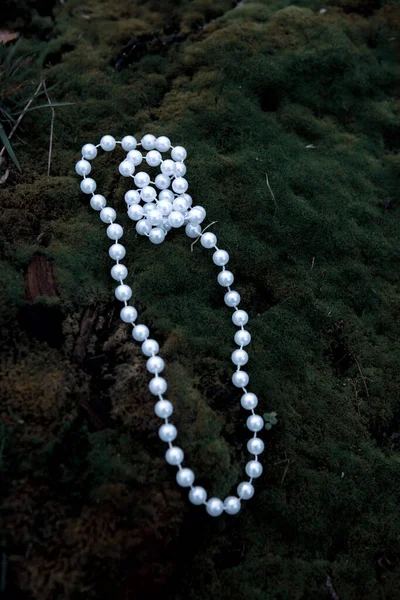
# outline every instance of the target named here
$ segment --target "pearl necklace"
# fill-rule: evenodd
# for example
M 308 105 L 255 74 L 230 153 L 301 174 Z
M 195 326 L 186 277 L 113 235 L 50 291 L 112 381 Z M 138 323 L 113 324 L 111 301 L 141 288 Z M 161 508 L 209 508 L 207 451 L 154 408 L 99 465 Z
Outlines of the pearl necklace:
M 200 225 L 205 219 L 206 211 L 202 206 L 192 206 L 192 197 L 187 193 L 188 183 L 185 177 L 187 151 L 181 146 L 172 147 L 170 139 L 165 136 L 158 137 L 148 134 L 143 137 L 140 143 L 132 136 L 126 136 L 119 142 L 109 135 L 102 136 L 99 145 L 87 144 L 82 147 L 82 159 L 78 161 L 75 168 L 77 173 L 83 177 L 80 186 L 83 193 L 91 195 L 90 204 L 94 210 L 99 211 L 101 221 L 107 224 L 107 236 L 113 241 L 108 254 L 116 263 L 111 269 L 111 277 L 119 283 L 115 290 L 115 297 L 125 304 L 119 315 L 123 321 L 132 325 L 132 337 L 141 344 L 142 353 L 147 357 L 146 368 L 152 376 L 148 390 L 159 399 L 154 406 L 155 414 L 164 421 L 158 431 L 159 438 L 169 445 L 164 458 L 168 463 L 177 467 L 176 480 L 181 487 L 189 488 L 189 501 L 195 505 L 205 505 L 208 514 L 215 517 L 225 512 L 231 515 L 237 514 L 241 507 L 241 500 L 248 500 L 255 494 L 252 481 L 262 474 L 263 469 L 258 457 L 264 451 L 264 442 L 256 435 L 264 426 L 263 418 L 253 412 L 259 401 L 255 394 L 247 391 L 249 376 L 242 368 L 248 361 L 248 355 L 244 348 L 251 342 L 251 335 L 244 327 L 248 321 L 248 313 L 238 308 L 241 296 L 230 287 L 234 280 L 233 273 L 225 268 L 230 258 L 228 252 L 217 247 L 217 239 L 214 233 L 202 231 Z M 96 182 L 88 176 L 91 171 L 91 160 L 97 156 L 99 146 L 107 152 L 113 151 L 118 143 L 128 154 L 118 167 L 121 176 L 133 178 L 136 189 L 129 189 L 125 195 L 128 215 L 135 223 L 138 235 L 147 236 L 153 244 L 162 244 L 169 230 L 185 225 L 185 232 L 189 238 L 200 239 L 202 247 L 213 250 L 213 263 L 221 268 L 217 277 L 218 283 L 227 290 L 224 297 L 225 304 L 233 309 L 232 321 L 238 328 L 233 339 L 239 347 L 232 354 L 232 362 L 237 368 L 232 377 L 233 385 L 242 390 L 241 406 L 252 413 L 246 420 L 247 427 L 253 435 L 246 445 L 253 458 L 246 464 L 245 471 L 250 480 L 241 482 L 237 488 L 237 496 L 229 496 L 223 501 L 217 497 L 207 498 L 207 492 L 203 487 L 194 485 L 195 475 L 191 469 L 182 466 L 184 454 L 181 448 L 173 444 L 177 436 L 177 428 L 168 420 L 173 412 L 173 404 L 164 397 L 168 384 L 160 374 L 164 369 L 164 360 L 158 355 L 159 347 L 157 341 L 149 337 L 150 332 L 146 325 L 136 323 L 138 314 L 136 309 L 128 303 L 132 296 L 132 289 L 123 282 L 129 271 L 120 261 L 126 256 L 125 247 L 118 242 L 123 235 L 123 228 L 115 222 L 116 214 L 114 209 L 106 205 L 106 200 L 103 195 L 95 194 Z M 145 171 L 134 172 L 144 159 L 151 168 L 160 166 L 161 172 L 153 182 Z M 163 159 L 161 153 L 171 151 L 171 158 Z M 148 152 L 145 158 L 138 147 Z

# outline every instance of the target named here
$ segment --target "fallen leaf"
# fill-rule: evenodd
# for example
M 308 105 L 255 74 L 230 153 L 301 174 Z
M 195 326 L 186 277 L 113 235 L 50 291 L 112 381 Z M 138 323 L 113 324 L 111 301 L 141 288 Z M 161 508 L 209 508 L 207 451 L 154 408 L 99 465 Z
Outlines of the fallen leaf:
M 0 30 L 0 43 L 2 44 L 6 44 L 11 41 L 15 40 L 21 35 L 17 32 L 12 32 L 5 30 Z

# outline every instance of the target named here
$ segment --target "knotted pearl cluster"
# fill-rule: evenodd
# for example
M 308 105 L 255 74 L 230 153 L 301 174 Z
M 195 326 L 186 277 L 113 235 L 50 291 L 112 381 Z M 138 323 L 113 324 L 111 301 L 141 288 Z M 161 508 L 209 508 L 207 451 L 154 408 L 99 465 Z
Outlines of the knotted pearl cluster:
M 111 276 L 118 284 L 115 290 L 115 297 L 124 303 L 120 316 L 122 320 L 132 326 L 132 337 L 141 344 L 142 353 L 147 357 L 146 368 L 152 376 L 148 389 L 158 399 L 154 409 L 157 416 L 164 421 L 158 431 L 159 438 L 169 446 L 164 457 L 169 464 L 177 467 L 176 480 L 180 486 L 189 489 L 189 500 L 196 505 L 205 505 L 208 514 L 216 517 L 225 512 L 231 515 L 237 514 L 241 507 L 241 501 L 250 499 L 254 494 L 253 480 L 261 476 L 263 469 L 258 457 L 264 451 L 264 442 L 256 435 L 265 426 L 262 417 L 254 412 L 258 402 L 257 396 L 247 390 L 250 375 L 242 368 L 248 363 L 248 354 L 244 348 L 251 342 L 251 334 L 244 327 L 248 321 L 247 311 L 238 308 L 241 300 L 239 293 L 231 288 L 235 275 L 225 267 L 229 261 L 229 252 L 218 248 L 216 235 L 209 231 L 202 232 L 200 226 L 207 214 L 202 206 L 192 206 L 192 199 L 186 192 L 188 185 L 183 176 L 186 172 L 184 161 L 187 155 L 186 150 L 181 146 L 172 147 L 169 138 L 164 136 L 158 137 L 148 134 L 143 137 L 140 143 L 132 136 L 126 136 L 119 142 L 109 135 L 103 136 L 99 145 L 87 144 L 82 147 L 82 158 L 76 165 L 76 172 L 82 176 L 81 189 L 84 193 L 92 195 L 90 204 L 93 209 L 100 212 L 100 219 L 107 224 L 107 236 L 113 241 L 108 254 L 116 263 L 111 269 Z M 177 429 L 169 420 L 173 412 L 173 404 L 163 396 L 167 390 L 167 380 L 160 375 L 164 370 L 164 361 L 159 355 L 159 343 L 150 337 L 148 326 L 137 323 L 138 314 L 136 308 L 128 303 L 132 296 L 132 289 L 124 283 L 128 273 L 127 267 L 119 262 L 126 256 L 125 248 L 119 241 L 123 234 L 123 228 L 115 222 L 116 214 L 114 209 L 106 205 L 106 197 L 95 193 L 97 183 L 87 176 L 91 171 L 90 160 L 95 158 L 99 147 L 106 151 L 112 151 L 119 143 L 128 155 L 119 165 L 119 171 L 122 176 L 133 178 L 137 189 L 128 190 L 125 195 L 129 217 L 136 222 L 136 229 L 139 234 L 147 236 L 155 244 L 161 244 L 169 230 L 186 224 L 185 230 L 188 238 L 200 238 L 203 248 L 213 250 L 212 258 L 215 265 L 221 268 L 216 280 L 225 290 L 224 303 L 233 310 L 232 323 L 239 328 L 234 335 L 234 340 L 238 348 L 233 351 L 231 358 L 236 368 L 232 376 L 233 385 L 242 390 L 241 406 L 251 413 L 246 420 L 247 429 L 253 434 L 246 446 L 253 458 L 246 464 L 245 471 L 250 480 L 241 482 L 237 487 L 237 496 L 228 496 L 224 501 L 216 497 L 208 498 L 205 488 L 195 485 L 195 475 L 191 469 L 183 466 L 184 451 L 173 443 L 177 436 Z M 143 154 L 138 149 L 140 145 L 147 153 L 144 160 L 151 167 L 161 166 L 161 172 L 152 183 L 147 172 L 135 172 L 136 167 L 143 162 Z M 161 153 L 171 150 L 171 159 L 162 160 Z M 168 189 L 172 183 L 172 191 Z

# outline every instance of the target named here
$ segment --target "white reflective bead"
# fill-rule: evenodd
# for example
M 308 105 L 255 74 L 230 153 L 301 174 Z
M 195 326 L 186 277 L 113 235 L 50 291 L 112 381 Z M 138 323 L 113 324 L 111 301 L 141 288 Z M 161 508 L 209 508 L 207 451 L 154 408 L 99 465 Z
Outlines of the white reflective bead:
M 172 442 L 177 436 L 177 431 L 176 427 L 172 424 L 170 423 L 166 423 L 168 424 L 164 424 L 159 428 L 158 433 L 161 440 L 165 442 Z
M 156 190 L 151 186 L 147 186 L 143 188 L 142 187 L 140 194 L 142 200 L 147 203 L 152 202 L 154 201 L 157 195 Z
M 187 153 L 184 147 L 180 146 L 177 146 L 172 149 L 171 154 L 172 159 L 177 162 L 181 162 L 185 160 L 187 157 Z
M 190 194 L 186 193 L 185 193 L 180 196 L 184 197 L 187 203 L 188 207 L 191 207 L 192 205 L 192 198 Z
M 134 177 L 134 181 L 135 185 L 139 188 L 142 188 L 149 185 L 150 181 L 150 176 L 145 172 L 138 172 Z
M 237 349 L 232 353 L 231 358 L 234 365 L 241 366 L 247 364 L 248 360 L 248 355 L 246 351 L 241 349 Z
M 232 381 L 235 386 L 239 388 L 242 388 L 247 386 L 249 381 L 249 376 L 246 371 L 239 370 L 234 373 L 232 377 Z
M 195 206 L 193 207 L 192 207 L 188 215 L 189 222 L 194 225 L 199 224 L 203 222 L 206 216 L 206 212 L 204 208 L 200 206 Z
M 121 284 L 115 290 L 115 295 L 118 300 L 123 301 L 128 301 L 132 296 L 132 290 L 129 285 Z
M 116 213 L 114 209 L 110 207 L 106 207 L 101 210 L 99 215 L 102 222 L 106 223 L 110 223 L 115 220 L 116 216 Z
M 161 172 L 166 175 L 170 176 L 175 174 L 175 164 L 176 164 L 173 160 L 167 159 L 168 160 L 164 160 L 161 164 Z
M 189 495 L 189 499 L 191 503 L 195 505 L 199 505 L 204 504 L 207 498 L 207 493 L 205 489 L 203 487 L 199 486 L 195 486 L 190 490 Z
M 140 193 L 136 190 L 128 190 L 125 194 L 124 198 L 127 205 L 137 204 L 139 203 L 141 198 Z
M 156 150 L 152 150 L 147 153 L 146 157 L 146 161 L 149 166 L 155 167 L 159 166 L 162 161 L 161 153 Z
M 86 194 L 92 194 L 96 189 L 97 185 L 94 179 L 90 178 L 86 178 L 81 181 L 80 186 L 82 192 Z
M 199 237 L 201 233 L 201 229 L 199 225 L 193 225 L 190 223 L 188 223 L 185 228 L 185 232 L 188 237 L 193 239 Z
M 130 135 L 129 135 L 122 137 L 121 144 L 122 148 L 127 152 L 128 152 L 135 149 L 137 145 L 137 141 L 135 137 Z
M 161 373 L 164 369 L 164 360 L 159 356 L 152 356 L 147 360 L 146 365 L 146 367 L 149 372 L 153 374 Z
M 213 255 L 213 262 L 218 266 L 224 266 L 228 263 L 229 259 L 229 255 L 227 251 L 223 250 L 216 250 Z
M 173 407 L 171 402 L 167 400 L 163 399 L 158 401 L 155 405 L 154 410 L 155 414 L 160 418 L 168 418 L 173 412 Z
M 179 464 L 183 461 L 184 457 L 184 453 L 182 449 L 180 447 L 174 446 L 173 446 L 166 451 L 165 456 L 166 462 L 171 465 L 175 466 Z
M 234 276 L 232 272 L 228 270 L 222 270 L 218 275 L 217 279 L 219 284 L 224 287 L 228 287 L 232 284 L 234 280 Z
M 129 218 L 135 221 L 136 221 L 140 220 L 143 216 L 143 211 L 144 213 L 143 207 L 139 204 L 130 204 L 128 208 L 128 214 Z
M 123 229 L 121 225 L 115 223 L 108 225 L 106 232 L 108 237 L 113 240 L 117 240 L 121 238 L 123 235 Z
M 137 341 L 142 342 L 147 339 L 149 335 L 149 331 L 148 327 L 142 324 L 139 324 L 134 327 L 132 331 L 132 337 Z
M 170 178 L 166 175 L 162 174 L 158 174 L 160 175 L 157 175 L 154 181 L 157 188 L 161 190 L 163 190 L 169 187 L 170 183 Z
M 122 244 L 116 243 L 109 247 L 109 256 L 114 260 L 121 260 L 125 257 L 126 253 L 125 247 Z
M 226 513 L 230 515 L 234 515 L 238 513 L 240 510 L 241 506 L 240 499 L 236 497 L 232 496 L 230 496 L 225 499 L 224 504 L 224 509 Z
M 182 162 L 178 162 L 176 163 L 175 164 L 175 173 L 176 177 L 183 177 L 186 173 L 187 169 L 185 164 Z
M 172 211 L 169 215 L 168 217 L 168 221 L 171 226 L 172 227 L 177 228 L 183 225 L 184 221 L 184 215 L 180 212 L 176 211 Z
M 232 322 L 237 326 L 242 326 L 248 323 L 248 314 L 246 311 L 242 310 L 236 310 L 232 315 Z
M 253 437 L 255 438 L 252 438 L 248 441 L 247 446 L 248 452 L 252 454 L 257 455 L 261 454 L 264 450 L 264 441 L 257 437 Z
M 253 497 L 254 493 L 254 487 L 251 483 L 247 482 L 241 482 L 238 486 L 237 488 L 237 492 L 239 497 L 244 500 L 247 500 Z
M 116 141 L 114 137 L 110 135 L 106 135 L 102 137 L 100 141 L 100 145 L 104 151 L 113 151 L 116 145 Z
M 213 497 L 207 501 L 206 505 L 206 509 L 207 513 L 211 516 L 216 517 L 221 515 L 224 509 L 224 507 L 223 503 L 219 498 Z
M 207 249 L 214 248 L 217 242 L 217 239 L 214 233 L 210 232 L 207 232 L 202 235 L 200 242 L 203 247 Z
M 111 268 L 111 275 L 114 280 L 119 281 L 125 279 L 127 276 L 128 272 L 127 267 L 120 263 L 115 265 Z
M 186 199 L 182 196 L 178 196 L 173 202 L 173 206 L 174 210 L 176 210 L 185 214 L 187 212 L 188 208 L 188 204 Z
M 146 150 L 152 150 L 155 148 L 155 144 L 156 140 L 155 136 L 150 134 L 146 134 L 141 140 L 142 147 Z
M 152 227 L 147 221 L 146 219 L 140 219 L 136 224 L 136 230 L 139 235 L 149 235 L 150 231 L 151 231 Z
M 147 212 L 147 219 L 151 225 L 156 226 L 157 226 L 161 225 L 163 221 L 163 217 L 162 212 L 158 210 L 156 206 Z
M 174 195 L 172 191 L 168 189 L 163 189 L 165 190 L 161 190 L 158 195 L 160 201 L 163 200 L 168 200 L 171 204 L 174 200 Z
M 166 392 L 167 387 L 167 383 L 165 379 L 161 377 L 157 376 L 153 378 L 152 378 L 149 383 L 149 389 L 152 394 L 157 396 L 162 394 Z
M 169 138 L 165 136 L 158 136 L 155 142 L 155 148 L 160 152 L 166 152 L 170 149 L 171 145 L 171 142 Z
M 134 323 L 138 315 L 137 310 L 132 306 L 126 306 L 121 309 L 120 313 L 120 317 L 123 322 L 128 323 Z
M 127 177 L 131 176 L 134 172 L 135 171 L 135 167 L 132 162 L 133 161 L 125 160 L 119 164 L 119 172 L 122 176 Z
M 164 241 L 165 237 L 165 230 L 160 227 L 155 227 L 150 231 L 149 236 L 149 240 L 154 244 L 160 244 Z
M 251 410 L 255 408 L 258 403 L 258 399 L 257 397 L 254 393 L 248 392 L 244 394 L 243 394 L 241 398 L 241 404 L 243 408 L 247 410 Z
M 261 431 L 264 427 L 264 422 L 263 418 L 259 415 L 250 415 L 247 420 L 246 424 L 249 430 L 253 432 L 257 432 Z
M 181 468 L 176 474 L 176 480 L 178 484 L 182 487 L 190 487 L 192 484 L 195 478 L 194 472 L 191 469 L 187 468 Z
M 250 478 L 254 479 L 260 477 L 263 471 L 263 468 L 261 464 L 258 460 L 250 460 L 246 465 L 245 469 L 246 473 Z
M 165 232 L 167 232 L 171 230 L 172 228 L 166 217 L 164 217 L 162 227 Z
M 185 193 L 188 188 L 188 183 L 186 179 L 182 177 L 178 177 L 174 179 L 172 183 L 172 187 L 175 192 L 179 194 Z
M 82 176 L 86 176 L 87 175 L 91 172 L 91 167 L 92 169 L 90 162 L 84 159 L 81 159 L 76 163 L 75 168 L 77 174 Z
M 97 149 L 95 145 L 90 143 L 83 145 L 81 152 L 83 157 L 87 160 L 93 160 L 97 155 Z
M 232 290 L 225 293 L 224 300 L 225 304 L 230 307 L 234 307 L 238 305 L 240 302 L 240 298 L 241 300 L 240 294 L 236 291 Z
M 158 353 L 159 349 L 159 345 L 157 341 L 153 339 L 146 339 L 142 344 L 141 348 L 144 355 L 149 357 Z
M 157 203 L 157 207 L 161 212 L 164 217 L 166 217 L 170 214 L 172 210 L 172 206 L 171 202 L 167 199 L 162 199 Z
M 106 206 L 106 200 L 104 196 L 99 194 L 95 194 L 90 200 L 90 206 L 95 210 L 99 211 Z
M 251 335 L 248 331 L 243 329 L 236 332 L 234 338 L 235 343 L 240 346 L 244 346 L 248 345 L 251 341 Z
M 140 151 L 135 149 L 128 152 L 127 156 L 127 160 L 131 161 L 135 166 L 137 166 L 141 163 L 143 159 L 143 155 Z

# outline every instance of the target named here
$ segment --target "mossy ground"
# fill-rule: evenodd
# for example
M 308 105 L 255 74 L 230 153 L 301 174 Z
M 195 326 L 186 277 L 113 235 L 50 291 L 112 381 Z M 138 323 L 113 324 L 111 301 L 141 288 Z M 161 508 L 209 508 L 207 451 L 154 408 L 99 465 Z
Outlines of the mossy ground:
M 399 259 L 399 68 L 396 61 L 400 12 L 396 2 L 351 0 L 250 2 L 233 9 L 230 1 L 146 2 L 66 0 L 65 4 L 8 0 L 8 26 L 24 33 L 21 51 L 35 51 L 37 76 L 46 77 L 52 101 L 75 103 L 56 110 L 51 177 L 46 176 L 51 114 L 45 109 L 28 113 L 13 144 L 24 172 L 13 171 L 0 189 L 1 266 L 0 323 L 3 342 L 1 368 L 2 559 L 1 584 L 6 597 L 20 599 L 142 598 L 291 600 L 329 598 L 328 576 L 341 599 L 378 599 L 400 597 L 400 565 L 387 565 L 400 559 L 400 434 Z M 83 142 L 97 142 L 102 134 L 150 133 L 167 135 L 188 148 L 188 175 L 192 197 L 206 208 L 221 247 L 227 247 L 253 335 L 249 365 L 251 388 L 261 396 L 260 412 L 278 412 L 278 425 L 265 434 L 264 476 L 256 484 L 256 495 L 238 517 L 213 520 L 189 503 L 174 482 L 174 470 L 165 466 L 142 356 L 118 318 L 119 305 L 114 301 L 104 227 L 82 194 L 73 169 Z M 180 230 L 158 248 L 136 236 L 123 212 L 126 183 L 117 177 L 118 155 L 106 156 L 93 163 L 99 189 L 120 212 L 135 304 L 161 344 L 182 445 L 191 466 L 213 494 L 230 494 L 243 470 L 247 454 L 243 412 L 229 382 L 233 332 L 210 259 L 198 243 L 191 254 L 189 241 Z M 35 254 L 43 254 L 53 263 L 57 297 L 25 301 L 23 275 Z M 168 30 L 190 35 L 183 42 L 151 47 L 119 72 L 114 67 L 122 49 L 134 38 Z M 37 242 L 45 232 L 47 244 Z

